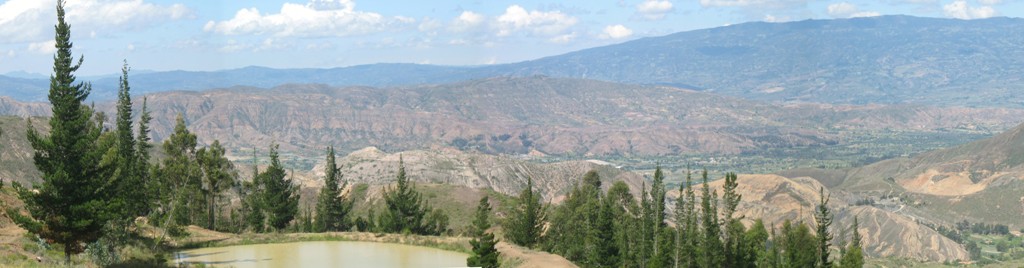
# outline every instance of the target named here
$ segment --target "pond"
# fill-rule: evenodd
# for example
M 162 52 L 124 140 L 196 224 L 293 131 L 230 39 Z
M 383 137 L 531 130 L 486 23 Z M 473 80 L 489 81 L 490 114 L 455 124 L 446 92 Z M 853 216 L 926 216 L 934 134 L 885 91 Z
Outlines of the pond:
M 398 244 L 367 242 L 341 241 L 311 241 L 305 242 L 245 245 L 224 247 L 205 248 L 182 251 L 175 254 L 175 263 L 180 264 L 196 264 L 200 263 L 220 267 L 368 267 L 465 267 L 468 254 L 431 248 Z

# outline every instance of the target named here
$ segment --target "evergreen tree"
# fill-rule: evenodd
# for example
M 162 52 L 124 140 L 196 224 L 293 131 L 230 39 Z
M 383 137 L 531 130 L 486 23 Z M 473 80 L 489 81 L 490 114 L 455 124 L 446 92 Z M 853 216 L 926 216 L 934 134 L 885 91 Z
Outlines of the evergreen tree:
M 591 170 L 585 174 L 582 180 L 575 186 L 561 206 L 555 208 L 549 229 L 546 235 L 546 250 L 560 255 L 573 262 L 593 265 L 594 260 L 591 253 L 594 253 L 598 237 L 594 229 L 600 213 L 600 178 L 595 171 Z
M 144 184 L 142 175 L 148 171 L 148 163 L 137 161 L 136 140 L 133 134 L 132 119 L 132 105 L 128 80 L 129 68 L 125 62 L 122 69 L 122 75 L 119 80 L 119 87 L 117 105 L 117 115 L 115 125 L 116 144 L 111 149 L 113 164 L 113 174 L 109 183 L 117 188 L 117 194 L 110 204 L 113 210 L 119 214 L 118 219 L 129 219 L 143 215 L 149 207 L 146 192 L 138 190 L 138 186 Z
M 430 210 L 419 192 L 415 191 L 412 184 L 408 180 L 404 166 L 404 162 L 400 160 L 398 173 L 396 178 L 397 182 L 394 188 L 385 189 L 384 194 L 384 198 L 386 209 L 381 215 L 381 219 L 377 225 L 387 232 L 427 234 L 424 222 L 424 219 Z
M 801 221 L 795 224 L 787 219 L 783 224 L 781 237 L 777 241 L 780 245 L 781 258 L 780 263 L 780 267 L 789 268 L 799 268 L 814 267 L 818 260 L 816 244 L 818 240 L 811 232 L 809 227 Z
M 147 99 L 144 97 L 141 112 L 138 129 L 135 142 L 136 166 L 139 172 L 138 177 L 142 182 L 135 187 L 142 186 L 142 190 L 146 195 L 144 202 L 146 206 L 144 213 L 149 213 L 156 205 L 158 198 L 158 193 L 159 181 L 154 179 L 152 175 L 154 166 L 150 164 L 151 157 L 150 150 L 154 147 L 151 143 L 149 124 L 152 119 L 147 106 Z
M 541 205 L 540 196 L 534 194 L 532 179 L 528 177 L 527 185 L 518 198 L 516 208 L 509 213 L 508 222 L 505 224 L 507 231 L 505 235 L 506 240 L 518 245 L 526 247 L 532 247 L 541 241 L 541 234 L 546 218 L 545 207 Z
M 213 230 L 216 226 L 215 222 L 217 215 L 217 200 L 222 193 L 235 183 L 237 175 L 231 162 L 225 156 L 226 151 L 221 145 L 217 139 L 207 148 L 203 148 L 196 152 L 197 161 L 203 173 L 203 179 L 204 187 L 203 191 L 204 197 L 207 201 L 207 229 Z
M 743 248 L 744 248 L 743 241 L 744 227 L 740 221 L 741 218 L 735 218 L 734 215 L 737 207 L 742 197 L 735 191 L 738 185 L 737 181 L 737 174 L 729 172 L 725 176 L 723 187 L 723 196 L 722 196 L 724 208 L 722 212 L 725 229 L 724 238 L 725 242 L 724 249 L 726 266 L 731 267 L 740 267 L 745 261 L 749 260 L 749 256 L 744 255 Z
M 637 227 L 639 207 L 636 203 L 635 197 L 630 193 L 630 188 L 622 181 L 616 181 L 609 189 L 603 202 L 607 203 L 609 208 L 612 213 L 613 223 L 613 232 L 619 254 L 618 263 L 618 267 L 635 267 L 644 264 L 639 261 L 640 252 L 643 248 L 639 240 L 640 235 Z
M 832 262 L 829 258 L 832 236 L 828 230 L 833 220 L 830 210 L 827 206 L 829 197 L 824 194 L 823 187 L 820 187 L 820 194 L 821 200 L 817 207 L 815 215 L 816 228 L 817 246 L 817 256 L 816 267 L 822 267 L 826 268 L 832 266 Z
M 652 180 L 650 209 L 647 223 L 650 227 L 650 257 L 647 267 L 666 267 L 670 265 L 672 260 L 671 250 L 672 246 L 671 233 L 665 221 L 665 201 L 666 192 L 664 182 L 664 174 L 660 166 L 657 166 Z
M 258 182 L 259 173 L 256 149 L 253 147 L 253 158 L 252 177 L 251 181 L 242 183 L 240 194 L 242 200 L 241 205 L 241 209 L 246 225 L 251 230 L 255 232 L 263 232 L 265 229 L 265 218 L 261 197 L 264 190 Z
M 351 199 L 346 196 L 341 195 L 341 190 L 347 186 L 347 182 L 344 182 L 339 186 L 340 173 L 336 163 L 334 148 L 332 146 L 328 148 L 325 171 L 325 186 L 321 188 L 316 207 L 315 231 L 319 232 L 330 231 L 346 231 L 351 227 L 348 219 L 353 203 Z
M 614 267 L 618 265 L 620 256 L 615 233 L 613 204 L 610 202 L 599 202 L 599 209 L 598 214 L 588 235 L 588 241 L 593 244 L 592 249 L 588 255 L 588 262 L 595 267 Z
M 55 41 L 56 52 L 48 97 L 51 104 L 50 133 L 46 135 L 36 132 L 32 126 L 28 127 L 27 137 L 34 151 L 34 164 L 42 175 L 42 185 L 33 185 L 34 191 L 15 184 L 19 196 L 24 202 L 32 218 L 22 217 L 16 212 L 9 212 L 20 226 L 48 241 L 62 244 L 66 262 L 70 263 L 71 255 L 84 251 L 83 243 L 89 243 L 101 238 L 103 225 L 114 217 L 108 209 L 108 202 L 113 193 L 107 183 L 106 171 L 99 164 L 105 151 L 97 150 L 97 141 L 101 132 L 101 126 L 91 119 L 92 110 L 82 104 L 92 90 L 90 84 L 76 83 L 74 73 L 81 66 L 82 58 L 75 64 L 71 53 L 70 26 L 65 22 L 64 2 L 59 0 L 56 6 L 57 19 Z
M 286 173 L 279 159 L 278 151 L 278 145 L 275 144 L 270 146 L 269 156 L 270 158 L 270 165 L 262 172 L 258 175 L 256 180 L 262 190 L 260 198 L 267 220 L 268 226 L 274 230 L 281 230 L 288 226 L 295 217 L 298 212 L 298 186 L 294 184 L 291 179 L 286 178 Z
M 486 231 L 490 228 L 490 223 L 488 218 L 491 212 L 491 208 L 487 196 L 483 196 L 479 202 L 471 228 L 471 235 L 473 238 L 470 242 L 472 249 L 471 255 L 467 260 L 467 266 L 475 267 L 494 268 L 500 267 L 499 254 L 495 246 L 497 242 L 493 234 Z
M 682 211 L 684 224 L 678 228 L 682 228 L 681 244 L 679 247 L 682 252 L 682 261 L 678 261 L 681 267 L 696 267 L 698 264 L 698 250 L 700 238 L 699 235 L 698 216 L 696 213 L 696 195 L 693 188 L 692 174 L 688 168 L 685 186 L 685 190 L 682 194 L 685 198 Z
M 744 235 L 742 246 L 739 250 L 743 253 L 737 255 L 743 257 L 736 261 L 736 267 L 763 267 L 758 265 L 761 259 L 767 259 L 768 249 L 771 246 L 769 242 L 769 234 L 762 220 L 758 218 L 751 227 Z
M 861 237 L 859 230 L 859 226 L 857 217 L 855 217 L 851 230 L 852 233 L 848 244 L 840 260 L 840 266 L 844 268 L 860 268 L 864 266 L 864 261 Z
M 705 169 L 702 173 L 703 184 L 701 202 L 702 236 L 699 247 L 702 251 L 699 259 L 699 265 L 703 267 L 721 267 L 724 263 L 723 245 L 720 239 L 721 230 L 721 226 L 718 220 L 717 202 L 718 203 L 717 191 L 710 191 L 708 180 L 707 170 Z

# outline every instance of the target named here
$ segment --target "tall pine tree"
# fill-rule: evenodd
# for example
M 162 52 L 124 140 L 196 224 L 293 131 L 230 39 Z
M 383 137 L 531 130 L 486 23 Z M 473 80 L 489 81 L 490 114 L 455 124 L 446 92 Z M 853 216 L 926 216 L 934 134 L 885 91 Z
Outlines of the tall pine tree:
M 384 198 L 386 209 L 381 215 L 378 226 L 387 232 L 412 233 L 419 234 L 428 234 L 425 227 L 424 219 L 430 210 L 420 193 L 415 190 L 412 184 L 407 177 L 404 165 L 404 161 L 400 159 L 398 173 L 396 177 L 396 187 L 385 189 L 384 194 Z
M 268 226 L 274 230 L 282 230 L 289 225 L 298 213 L 299 190 L 298 185 L 294 184 L 292 180 L 286 177 L 286 173 L 279 159 L 278 150 L 278 145 L 275 144 L 270 146 L 269 156 L 270 158 L 270 165 L 256 177 L 257 182 L 262 190 L 259 193 L 262 207 L 267 220 Z
M 541 203 L 539 195 L 534 195 L 532 178 L 528 178 L 527 185 L 522 191 L 518 198 L 515 209 L 509 213 L 508 221 L 504 225 L 506 228 L 505 236 L 506 240 L 518 245 L 526 247 L 532 247 L 541 241 L 542 230 L 546 219 L 545 207 Z
M 850 240 L 842 256 L 841 257 L 839 266 L 845 268 L 860 268 L 864 266 L 864 259 L 862 245 L 862 238 L 859 232 L 859 227 L 858 218 L 855 216 L 851 229 L 852 234 L 851 235 Z
M 90 108 L 82 104 L 92 90 L 89 84 L 77 83 L 74 73 L 82 65 L 82 57 L 75 64 L 71 52 L 70 27 L 65 21 L 64 1 L 58 1 L 56 7 L 57 19 L 55 39 L 56 52 L 48 97 L 51 104 L 50 133 L 46 135 L 36 132 L 32 126 L 28 127 L 27 137 L 34 151 L 34 164 L 42 175 L 42 184 L 33 186 L 33 191 L 16 184 L 19 197 L 24 201 L 31 217 L 14 216 L 20 214 L 10 213 L 19 225 L 31 232 L 51 242 L 62 244 L 66 262 L 70 263 L 71 255 L 83 251 L 85 244 L 101 238 L 103 226 L 115 216 L 108 209 L 109 200 L 114 194 L 112 187 L 106 187 L 108 182 L 104 168 L 99 165 L 104 152 L 97 149 L 97 141 L 101 132 L 100 123 L 90 120 L 93 114 Z
M 349 221 L 348 215 L 351 210 L 353 202 L 346 196 L 341 195 L 341 191 L 347 186 L 347 182 L 343 182 L 339 185 L 340 174 L 336 162 L 334 149 L 331 145 L 327 151 L 325 170 L 325 186 L 321 188 L 316 206 L 316 213 L 314 223 L 316 232 L 335 231 L 347 231 L 351 225 Z
M 829 259 L 832 236 L 828 230 L 833 220 L 833 217 L 830 210 L 827 205 L 830 197 L 825 195 L 823 187 L 821 187 L 819 192 L 821 199 L 820 203 L 817 206 L 815 216 L 817 244 L 817 256 L 816 267 L 823 268 L 827 268 L 832 266 L 831 260 Z
M 500 267 L 499 254 L 495 246 L 497 242 L 493 233 L 488 233 L 487 230 L 490 226 L 489 216 L 491 212 L 491 208 L 486 195 L 484 195 L 479 202 L 472 225 L 471 234 L 473 238 L 470 242 L 472 249 L 471 255 L 467 258 L 467 266 L 475 267 L 492 268 Z

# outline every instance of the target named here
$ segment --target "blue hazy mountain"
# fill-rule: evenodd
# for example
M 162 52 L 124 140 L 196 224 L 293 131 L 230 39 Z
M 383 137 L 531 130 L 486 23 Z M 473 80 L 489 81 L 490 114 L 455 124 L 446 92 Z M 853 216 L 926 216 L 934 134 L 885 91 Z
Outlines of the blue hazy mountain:
M 208 72 L 175 71 L 132 74 L 133 89 L 143 93 L 173 90 L 200 90 L 238 86 L 270 87 L 293 83 L 311 83 L 338 86 L 358 85 L 379 87 L 445 83 L 498 76 L 544 76 L 594 79 L 625 83 L 670 85 L 756 100 L 814 102 L 849 104 L 884 103 L 908 103 L 942 105 L 1024 107 L 1024 95 L 1017 94 L 1024 86 L 1024 19 L 1000 18 L 964 20 L 894 16 L 881 17 L 828 20 L 811 20 L 782 23 L 754 22 L 647 38 L 523 62 L 496 65 L 459 67 L 409 64 L 377 64 L 325 69 L 278 69 L 254 67 Z M 48 81 L 37 79 L 20 80 L 0 77 L 0 93 L 21 100 L 38 100 L 43 98 Z M 94 99 L 109 99 L 115 96 L 116 76 L 94 80 Z

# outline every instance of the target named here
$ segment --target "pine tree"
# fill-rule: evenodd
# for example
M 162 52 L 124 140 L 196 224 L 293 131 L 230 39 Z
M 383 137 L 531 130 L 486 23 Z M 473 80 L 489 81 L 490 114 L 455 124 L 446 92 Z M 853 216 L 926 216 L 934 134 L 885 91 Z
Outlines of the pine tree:
M 636 199 L 630 192 L 630 188 L 622 181 L 616 181 L 609 189 L 603 202 L 607 203 L 612 213 L 613 221 L 614 238 L 616 242 L 616 247 L 619 252 L 618 267 L 635 267 L 641 265 L 639 255 L 642 248 L 639 242 L 639 235 L 636 228 L 639 216 L 638 213 L 640 209 L 636 203 Z
M 148 109 L 148 102 L 145 97 L 143 101 L 137 134 L 135 143 L 136 167 L 139 173 L 138 176 L 142 182 L 135 187 L 141 186 L 144 188 L 139 192 L 144 192 L 146 196 L 144 202 L 147 209 L 142 213 L 149 213 L 156 205 L 158 198 L 158 193 L 159 182 L 152 177 L 153 167 L 150 163 L 150 150 L 154 147 L 151 143 L 149 124 L 152 118 Z
M 509 213 L 508 221 L 505 225 L 507 228 L 505 235 L 506 240 L 518 245 L 526 247 L 534 247 L 541 239 L 541 235 L 544 223 L 546 219 L 545 208 L 540 202 L 540 196 L 534 194 L 532 179 L 528 177 L 527 185 L 518 198 L 516 208 Z
M 113 175 L 109 183 L 117 188 L 117 194 L 110 204 L 120 219 L 129 219 L 143 215 L 149 207 L 146 192 L 137 190 L 139 185 L 144 185 L 142 175 L 148 171 L 146 167 L 147 163 L 137 161 L 136 140 L 133 134 L 132 119 L 132 106 L 128 76 L 129 68 L 125 62 L 122 69 L 122 75 L 119 80 L 119 87 L 117 105 L 117 115 L 115 125 L 116 144 L 111 148 L 114 158 Z
M 321 189 L 316 207 L 315 224 L 315 232 L 334 231 L 346 231 L 351 227 L 348 219 L 353 203 L 351 199 L 346 196 L 341 195 L 341 190 L 347 186 L 347 182 L 343 182 L 339 188 L 340 173 L 336 163 L 334 148 L 328 146 L 325 173 L 325 186 Z
M 294 184 L 292 179 L 286 178 L 286 173 L 279 159 L 278 150 L 278 145 L 275 144 L 270 146 L 269 156 L 270 158 L 270 165 L 261 173 L 257 177 L 257 181 L 262 189 L 261 202 L 268 222 L 268 226 L 274 230 L 281 230 L 288 226 L 295 217 L 298 212 L 298 186 Z
M 616 234 L 614 226 L 614 213 L 611 202 L 604 202 L 598 201 L 600 207 L 597 217 L 593 223 L 593 225 L 590 229 L 588 240 L 593 244 L 592 249 L 589 253 L 588 258 L 589 262 L 596 267 L 615 267 L 619 263 L 620 253 L 616 240 Z
M 253 147 L 253 156 L 252 160 L 253 164 L 252 171 L 252 177 L 251 181 L 243 183 L 241 189 L 242 202 L 241 209 L 246 225 L 250 229 L 255 232 L 263 232 L 265 229 L 265 217 L 263 209 L 263 203 L 261 199 L 264 190 L 261 183 L 259 183 L 259 174 L 257 154 L 256 149 Z
M 741 218 L 735 218 L 734 215 L 737 207 L 742 197 L 735 191 L 738 185 L 736 174 L 730 172 L 725 175 L 723 187 L 723 221 L 725 228 L 725 242 L 724 249 L 726 266 L 731 267 L 738 267 L 749 258 L 743 254 L 742 248 L 744 247 L 743 242 L 744 227 L 740 221 Z
M 781 256 L 780 257 L 780 267 L 791 268 L 797 268 L 814 267 L 818 261 L 817 250 L 816 245 L 818 240 L 811 232 L 809 227 L 804 222 L 793 223 L 787 219 L 783 225 L 780 238 L 777 241 L 780 247 Z
M 386 209 L 381 215 L 381 219 L 377 225 L 387 232 L 409 233 L 422 234 L 428 234 L 424 223 L 424 219 L 430 210 L 419 192 L 415 191 L 412 184 L 408 180 L 404 166 L 404 162 L 400 160 L 398 173 L 396 179 L 396 187 L 385 189 L 384 194 L 384 198 Z
M 844 268 L 860 268 L 864 266 L 864 261 L 861 237 L 859 230 L 858 218 L 855 216 L 851 229 L 852 234 L 851 235 L 850 240 L 840 260 L 840 266 Z
M 34 191 L 15 184 L 19 196 L 25 203 L 31 217 L 14 216 L 20 226 L 50 242 L 62 244 L 66 262 L 70 263 L 71 255 L 84 251 L 83 243 L 94 242 L 101 237 L 103 227 L 114 215 L 108 211 L 109 197 L 113 196 L 110 187 L 106 187 L 108 181 L 107 172 L 99 163 L 104 153 L 96 144 L 102 130 L 97 122 L 90 120 L 93 114 L 90 108 L 82 104 L 92 90 L 90 84 L 76 83 L 74 73 L 82 64 L 82 57 L 75 65 L 71 52 L 70 27 L 65 21 L 64 1 L 58 1 L 56 7 L 57 19 L 55 41 L 57 52 L 54 58 L 53 73 L 50 78 L 50 87 L 48 98 L 51 104 L 50 133 L 46 135 L 36 132 L 32 126 L 28 127 L 27 137 L 34 151 L 34 164 L 42 175 L 42 185 L 33 185 Z
M 700 246 L 702 251 L 699 260 L 700 267 L 722 267 L 724 260 L 723 245 L 720 239 L 721 227 L 718 218 L 717 202 L 718 203 L 717 191 L 710 191 L 708 180 L 707 170 L 704 170 L 702 174 L 703 184 L 701 202 L 702 236 Z
M 500 267 L 499 254 L 495 246 L 497 242 L 493 234 L 486 231 L 491 227 L 488 218 L 491 212 L 491 208 L 487 196 L 483 196 L 479 202 L 472 225 L 471 234 L 473 238 L 470 242 L 472 249 L 471 255 L 467 260 L 467 266 L 475 267 L 492 268 Z
M 698 216 L 696 213 L 696 195 L 693 188 L 692 174 L 688 169 L 686 180 L 685 191 L 683 195 L 685 196 L 685 202 L 683 210 L 685 224 L 683 225 L 681 250 L 684 255 L 680 267 L 696 267 L 698 264 L 698 248 L 701 240 L 699 236 Z
M 832 262 L 829 258 L 832 236 L 828 230 L 833 220 L 830 210 L 827 206 L 829 197 L 824 194 L 823 187 L 820 187 L 820 194 L 821 200 L 817 207 L 815 215 L 817 244 L 817 254 L 818 258 L 815 264 L 818 267 L 828 268 L 832 266 Z
M 217 139 L 209 147 L 203 148 L 196 152 L 197 161 L 203 173 L 203 181 L 205 186 L 203 191 L 204 197 L 207 201 L 207 210 L 208 218 L 206 228 L 213 230 L 216 226 L 215 222 L 217 214 L 217 200 L 222 193 L 235 183 L 237 175 L 231 162 L 225 156 L 226 151 L 221 145 Z

